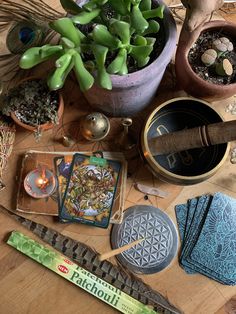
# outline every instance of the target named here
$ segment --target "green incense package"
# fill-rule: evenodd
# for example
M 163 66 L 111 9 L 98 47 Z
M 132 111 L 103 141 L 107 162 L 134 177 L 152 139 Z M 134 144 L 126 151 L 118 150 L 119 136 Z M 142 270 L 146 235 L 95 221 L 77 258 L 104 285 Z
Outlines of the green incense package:
M 7 242 L 10 245 L 31 258 L 78 286 L 123 313 L 130 314 L 153 314 L 157 312 L 145 305 L 103 280 L 76 264 L 66 257 L 42 245 L 17 231 L 13 231 L 10 236 Z

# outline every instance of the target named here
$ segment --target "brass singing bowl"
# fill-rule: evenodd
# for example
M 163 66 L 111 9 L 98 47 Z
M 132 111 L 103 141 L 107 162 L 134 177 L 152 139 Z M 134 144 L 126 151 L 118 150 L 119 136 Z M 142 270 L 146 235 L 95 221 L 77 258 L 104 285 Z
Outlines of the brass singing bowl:
M 154 175 L 166 182 L 178 185 L 192 185 L 206 180 L 216 173 L 226 160 L 230 149 L 230 144 L 228 143 L 207 147 L 188 150 L 180 152 L 157 156 L 152 155 L 148 145 L 148 140 L 153 137 L 172 132 L 181 130 L 185 128 L 191 128 L 212 123 L 223 122 L 223 118 L 219 115 L 211 105 L 205 101 L 196 98 L 184 97 L 178 97 L 165 102 L 159 106 L 151 113 L 146 122 L 142 131 L 141 138 L 141 151 L 142 157 L 145 163 Z

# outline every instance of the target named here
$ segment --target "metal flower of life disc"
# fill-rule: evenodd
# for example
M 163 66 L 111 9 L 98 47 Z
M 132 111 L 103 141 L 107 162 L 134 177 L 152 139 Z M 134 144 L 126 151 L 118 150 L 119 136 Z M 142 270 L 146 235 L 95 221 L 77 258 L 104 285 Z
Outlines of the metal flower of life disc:
M 158 272 L 167 267 L 175 256 L 177 252 L 178 242 L 177 230 L 174 224 L 167 214 L 155 207 L 144 205 L 138 205 L 128 208 L 125 212 L 123 222 L 113 226 L 111 234 L 111 244 L 113 249 L 120 247 L 139 239 L 145 238 L 142 242 L 116 256 L 119 262 L 124 265 L 132 271 L 136 273 L 142 273 L 149 274 Z

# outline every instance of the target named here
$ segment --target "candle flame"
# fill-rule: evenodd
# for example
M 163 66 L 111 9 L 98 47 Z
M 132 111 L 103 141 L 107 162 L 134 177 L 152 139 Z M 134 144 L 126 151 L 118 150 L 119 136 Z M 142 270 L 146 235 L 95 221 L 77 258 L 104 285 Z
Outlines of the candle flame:
M 37 177 L 35 184 L 36 182 L 36 186 L 40 189 L 44 189 L 48 186 L 49 182 L 49 179 L 45 177 L 43 178 L 44 177 L 39 177 L 38 179 Z

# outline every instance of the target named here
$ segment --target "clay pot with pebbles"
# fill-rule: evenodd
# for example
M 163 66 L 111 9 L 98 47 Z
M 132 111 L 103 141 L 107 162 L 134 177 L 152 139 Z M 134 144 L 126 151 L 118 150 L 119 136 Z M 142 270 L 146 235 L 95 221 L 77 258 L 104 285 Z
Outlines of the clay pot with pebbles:
M 224 21 L 213 21 L 204 24 L 202 28 L 189 33 L 184 29 L 182 29 L 176 54 L 175 64 L 177 83 L 189 94 L 193 96 L 212 101 L 227 98 L 233 96 L 236 92 L 236 25 L 232 23 Z

